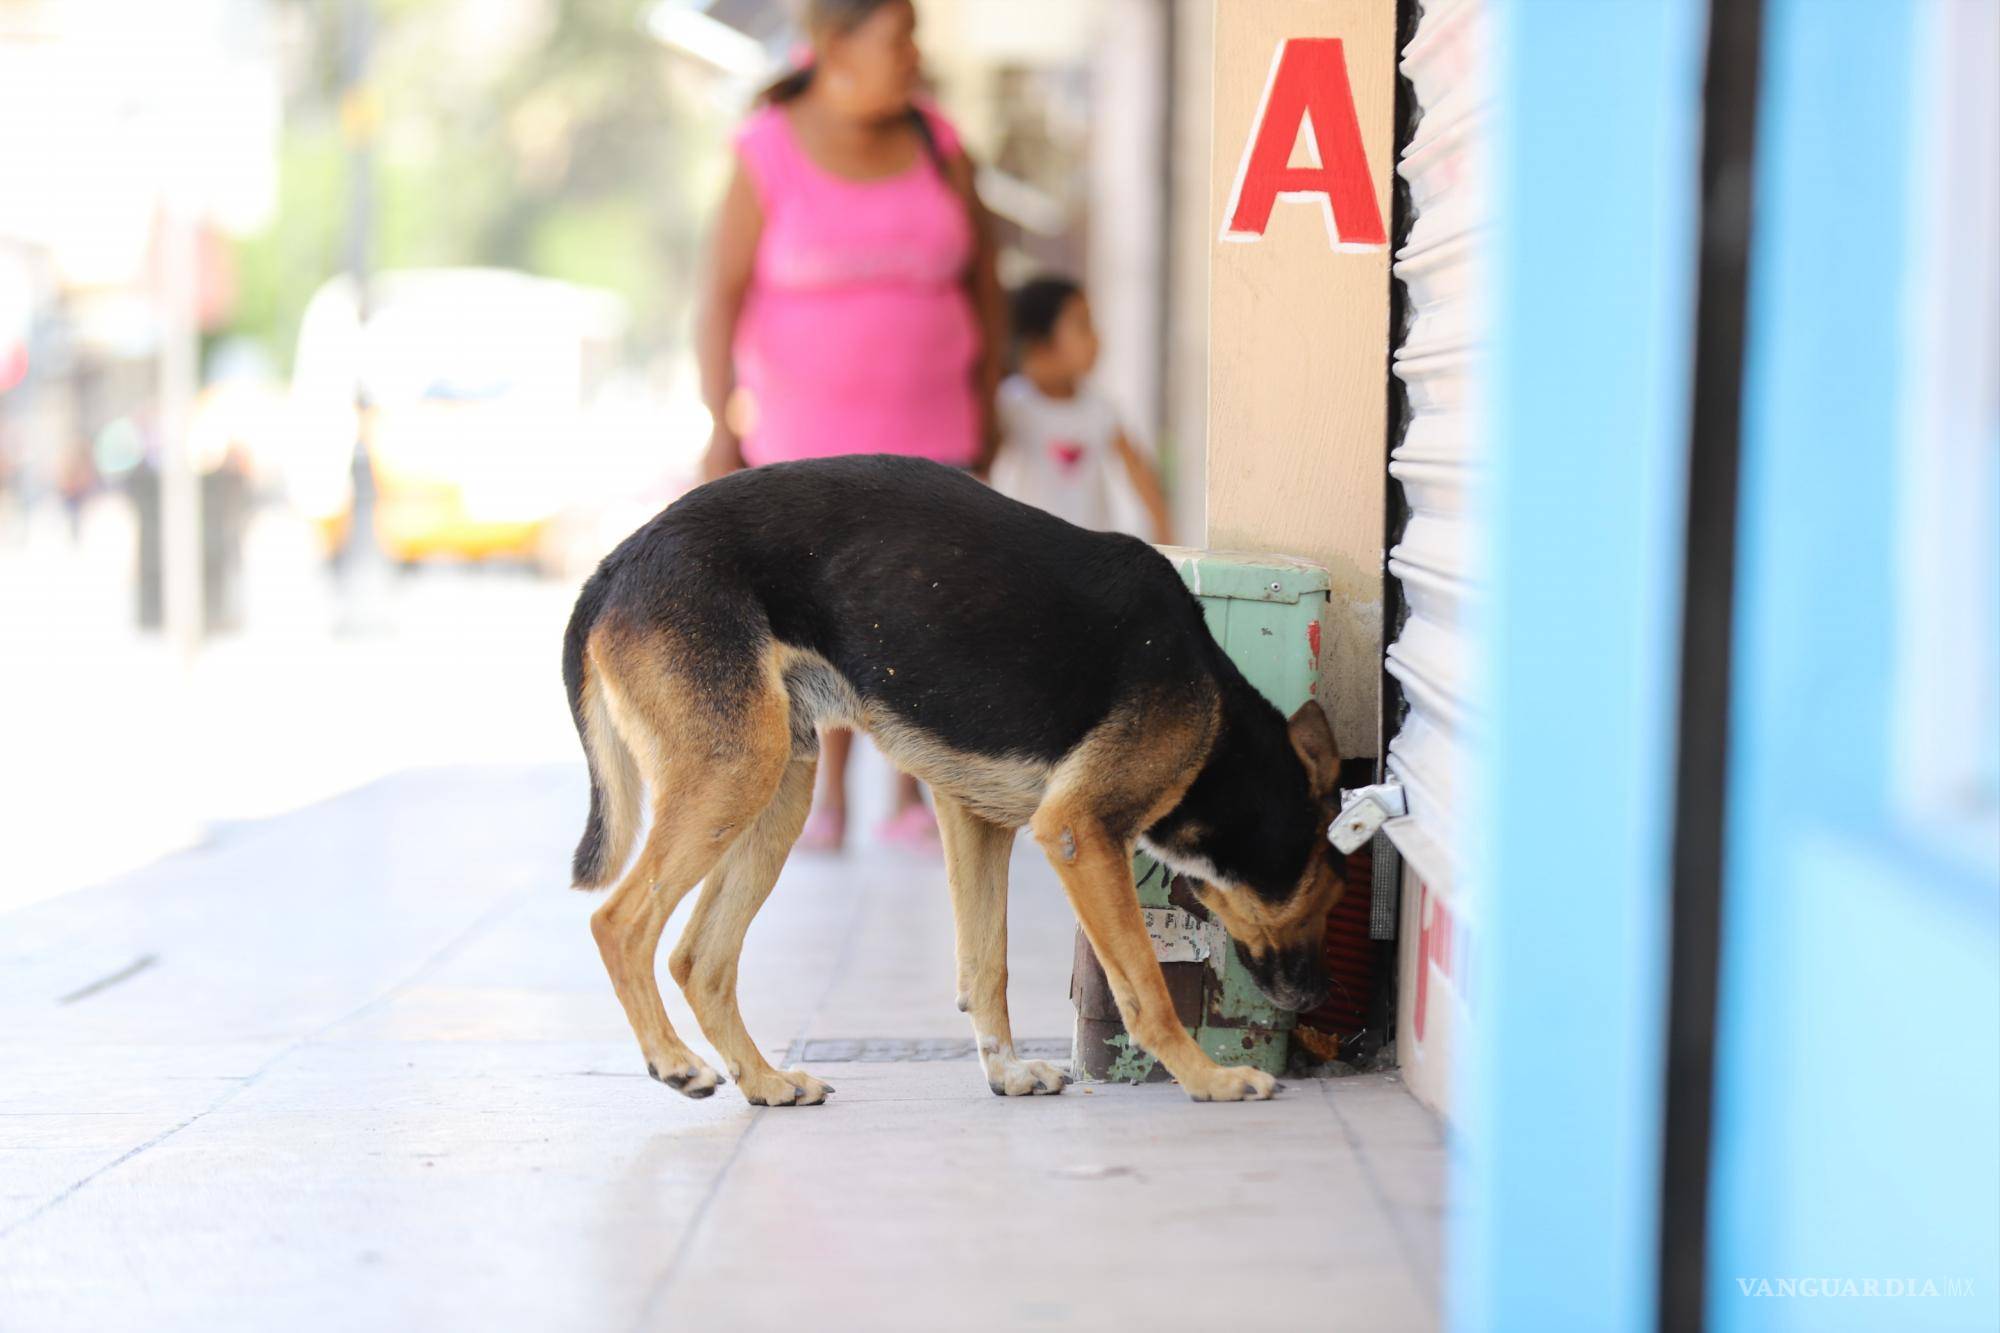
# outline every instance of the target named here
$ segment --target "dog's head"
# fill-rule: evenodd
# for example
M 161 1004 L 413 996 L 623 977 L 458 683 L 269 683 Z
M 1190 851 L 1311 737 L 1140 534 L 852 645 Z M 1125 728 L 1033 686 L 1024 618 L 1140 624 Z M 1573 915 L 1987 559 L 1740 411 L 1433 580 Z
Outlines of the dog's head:
M 1333 987 L 1324 959 L 1325 921 L 1344 889 L 1339 864 L 1325 833 L 1338 814 L 1340 758 L 1331 728 L 1318 702 L 1310 700 L 1290 718 L 1287 731 L 1291 752 L 1302 770 L 1300 783 L 1278 783 L 1277 805 L 1262 812 L 1260 841 L 1269 861 L 1235 883 L 1218 875 L 1196 885 L 1196 896 L 1224 927 L 1256 984 L 1275 1004 L 1290 1010 L 1308 1010 L 1323 1002 Z

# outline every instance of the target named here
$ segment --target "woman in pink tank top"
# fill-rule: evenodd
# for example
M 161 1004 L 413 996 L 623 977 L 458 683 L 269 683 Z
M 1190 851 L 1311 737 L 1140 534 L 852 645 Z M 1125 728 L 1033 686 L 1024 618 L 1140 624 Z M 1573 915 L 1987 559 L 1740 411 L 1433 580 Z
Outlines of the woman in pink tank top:
M 703 472 L 710 478 L 744 466 L 854 453 L 890 453 L 922 457 L 984 473 L 998 444 L 994 404 L 1005 340 L 1005 317 L 990 238 L 968 161 L 949 122 L 914 100 L 920 65 L 912 0 L 809 0 L 812 60 L 773 87 L 736 135 L 736 168 L 718 219 L 698 333 L 704 397 L 715 424 Z M 846 824 L 844 774 L 852 737 L 843 732 L 825 737 L 819 806 L 803 840 L 809 846 L 838 847 Z M 902 781 L 890 831 L 908 835 L 929 827 L 914 781 Z

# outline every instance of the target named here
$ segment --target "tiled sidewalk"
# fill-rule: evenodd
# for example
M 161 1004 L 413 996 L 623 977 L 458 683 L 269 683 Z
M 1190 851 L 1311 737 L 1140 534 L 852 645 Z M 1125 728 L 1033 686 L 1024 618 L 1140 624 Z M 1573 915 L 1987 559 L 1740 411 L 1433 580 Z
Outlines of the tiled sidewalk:
M 839 1092 L 825 1108 L 755 1110 L 732 1091 L 689 1102 L 646 1078 L 584 923 L 595 901 L 559 887 L 582 807 L 577 767 L 487 767 L 414 772 L 232 834 L 124 879 L 0 916 L 0 1321 L 4 1329 L 1014 1329 L 1425 1329 L 1435 1326 L 1443 1157 L 1438 1123 L 1390 1076 L 1298 1081 L 1266 1105 L 1194 1105 L 1172 1087 L 1074 1087 L 1059 1098 L 995 1099 L 970 1059 L 945 1058 L 967 1034 L 954 1005 L 948 896 L 936 861 L 862 849 L 836 861 L 796 860 L 751 934 L 740 978 L 746 1022 L 773 1055 L 796 1047 Z M 1014 1028 L 1025 1039 L 1065 1036 L 1072 921 L 1053 878 L 1025 842 L 1016 857 L 1011 921 Z M 699 1030 L 673 994 L 673 1021 L 691 1039 Z

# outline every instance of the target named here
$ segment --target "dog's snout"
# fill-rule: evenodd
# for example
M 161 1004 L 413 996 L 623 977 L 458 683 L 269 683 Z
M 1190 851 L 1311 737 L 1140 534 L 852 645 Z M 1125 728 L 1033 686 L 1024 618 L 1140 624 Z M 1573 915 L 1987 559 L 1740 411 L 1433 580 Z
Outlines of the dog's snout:
M 1290 1003 L 1285 1006 L 1295 1011 L 1316 1009 L 1330 998 L 1333 988 L 1330 979 L 1321 979 L 1305 989 L 1295 992 Z
M 1310 1010 L 1325 1002 L 1332 992 L 1333 984 L 1318 950 L 1307 946 L 1268 951 L 1260 957 L 1238 940 L 1234 950 L 1257 986 L 1275 1005 L 1294 1012 Z

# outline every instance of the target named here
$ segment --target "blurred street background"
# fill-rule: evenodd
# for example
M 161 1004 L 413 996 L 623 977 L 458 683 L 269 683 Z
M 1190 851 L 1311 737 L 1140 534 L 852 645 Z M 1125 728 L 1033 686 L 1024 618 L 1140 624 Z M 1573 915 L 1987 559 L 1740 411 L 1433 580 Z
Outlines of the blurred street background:
M 797 856 L 744 950 L 742 1003 L 771 1060 L 817 1068 L 843 1089 L 826 1113 L 753 1110 L 736 1092 L 690 1102 L 647 1080 L 585 922 L 601 900 L 563 890 L 586 783 L 557 668 L 561 631 L 577 586 L 605 550 L 691 485 L 709 432 L 690 343 L 695 283 L 735 124 L 799 39 L 783 0 L 0 0 L 0 1328 L 705 1327 L 1215 1327 L 1245 1311 L 1235 1282 L 1187 1291 L 1173 1256 L 1199 1250 L 1220 1271 L 1286 1272 L 1282 1301 L 1304 1321 L 1338 1303 L 1375 1329 L 1433 1327 L 1442 1250 L 1443 1130 L 1388 1070 L 1245 1109 L 1258 1126 L 1243 1136 L 1166 1083 L 1007 1101 L 989 1096 L 953 997 L 952 937 L 942 859 L 860 838 L 843 858 Z M 1085 277 L 1107 349 L 1097 380 L 1160 459 L 1187 539 L 1201 540 L 1207 173 L 1169 169 L 1169 144 L 1206 156 L 1208 0 L 919 0 L 927 79 L 979 162 L 1008 284 L 1046 267 Z M 1013 1016 L 1025 1054 L 1068 1056 L 1075 924 L 1051 871 L 1023 839 L 1011 902 Z M 876 827 L 891 775 L 873 758 L 855 775 L 856 828 Z
M 253 820 L 422 764 L 574 758 L 552 653 L 572 589 L 604 551 L 690 484 L 707 432 L 689 343 L 694 282 L 736 119 L 799 39 L 780 0 L 0 0 L 0 625 L 0 696 L 6 710 L 0 910 L 56 895 Z M 982 186 L 1001 220 L 1009 276 L 1038 264 L 1087 267 L 1092 103 L 1117 61 L 1091 40 L 1116 6 L 925 1 L 923 42 L 936 92 L 988 169 Z M 1126 355 L 1144 423 L 1158 428 L 1158 338 Z
M 1613 1329 L 1994 1329 L 2000 1318 L 2000 566 L 2000 5 L 1979 0 L 913 0 L 925 88 L 968 146 L 1009 288 L 1046 269 L 1080 278 L 1103 350 L 1089 385 L 1159 468 L 1179 543 L 1311 560 L 1327 578 L 1208 589 L 1247 640 L 1332 711 L 1359 846 L 1325 945 L 1349 1003 L 1297 1017 L 1288 1090 L 1267 1104 L 1194 1107 L 1170 1084 L 1092 1083 L 1031 1100 L 990 1098 L 959 1012 L 943 861 L 874 836 L 891 775 L 865 759 L 845 856 L 795 855 L 742 953 L 745 1020 L 771 1060 L 813 1068 L 841 1090 L 820 1112 L 681 1098 L 647 1078 L 566 872 L 587 794 L 557 657 L 573 593 L 603 552 L 693 484 L 710 430 L 695 364 L 693 311 L 735 127 L 801 42 L 788 0 L 0 0 L 0 1330 L 422 1327 Z M 1076 924 L 1046 862 L 1022 839 L 1009 898 L 1014 1032 L 1037 1059 L 1071 1049 Z M 1155 946 L 1236 1020 L 1221 954 L 1168 931 Z

